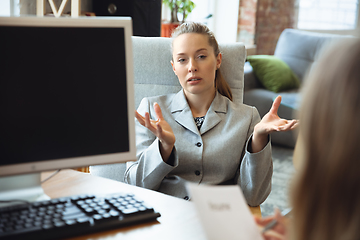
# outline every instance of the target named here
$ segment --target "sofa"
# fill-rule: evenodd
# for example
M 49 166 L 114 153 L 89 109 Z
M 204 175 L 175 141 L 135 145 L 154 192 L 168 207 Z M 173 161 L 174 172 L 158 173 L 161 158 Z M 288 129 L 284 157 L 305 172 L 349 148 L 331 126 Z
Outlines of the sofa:
M 266 87 L 266 80 L 262 74 L 258 72 L 259 65 L 252 61 L 246 61 L 244 68 L 244 103 L 256 107 L 262 117 L 269 111 L 276 96 L 282 95 L 282 103 L 279 108 L 278 114 L 281 118 L 290 119 L 296 118 L 296 114 L 301 100 L 300 92 L 301 86 L 309 71 L 316 66 L 316 61 L 327 46 L 333 42 L 350 36 L 310 32 L 294 29 L 285 29 L 281 34 L 275 47 L 274 57 L 283 61 L 299 81 L 300 86 L 287 89 L 276 92 Z M 289 131 L 287 132 L 275 132 L 271 134 L 272 144 L 280 145 L 286 147 L 292 148 L 296 145 L 297 131 Z M 266 70 L 276 72 L 276 69 L 270 67 Z M 267 61 L 266 59 L 261 61 Z
M 181 88 L 178 80 L 172 69 L 170 62 L 172 58 L 171 45 L 172 39 L 161 37 L 132 37 L 134 78 L 135 106 L 136 109 L 143 97 L 146 97 L 178 92 Z M 243 88 L 244 66 L 246 55 L 245 47 L 243 43 L 225 43 L 219 45 L 221 51 L 223 56 L 222 63 L 220 68 L 223 75 L 232 90 L 233 96 L 233 101 L 243 103 Z M 123 181 L 126 166 L 122 162 L 121 164 L 115 164 L 94 166 L 90 166 L 90 174 L 100 176 L 120 181 Z

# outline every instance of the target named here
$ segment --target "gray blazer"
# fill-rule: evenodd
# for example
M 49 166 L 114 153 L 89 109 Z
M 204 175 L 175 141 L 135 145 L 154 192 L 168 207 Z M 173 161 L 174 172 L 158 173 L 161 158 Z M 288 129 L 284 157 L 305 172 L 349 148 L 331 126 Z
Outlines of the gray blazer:
M 273 169 L 271 155 L 271 147 L 270 140 L 264 149 L 257 153 L 249 153 L 248 148 L 254 127 L 261 119 L 256 108 L 241 104 L 236 104 L 225 97 L 217 93 L 205 117 L 202 127 L 198 130 L 182 89 L 179 93 L 154 97 L 144 98 L 139 105 L 138 112 L 143 115 L 148 111 L 151 119 L 156 119 L 153 105 L 156 101 L 161 107 L 164 118 L 171 126 L 176 138 L 175 146 L 172 153 L 173 163 L 172 165 L 166 163 L 162 160 L 159 149 L 159 140 L 153 135 L 151 131 L 141 125 L 136 120 L 136 135 L 137 161 L 128 167 L 125 174 L 125 182 L 186 199 L 190 198 L 185 186 L 187 181 L 204 184 L 239 184 L 249 205 L 258 206 L 266 199 L 271 190 L 271 180 Z

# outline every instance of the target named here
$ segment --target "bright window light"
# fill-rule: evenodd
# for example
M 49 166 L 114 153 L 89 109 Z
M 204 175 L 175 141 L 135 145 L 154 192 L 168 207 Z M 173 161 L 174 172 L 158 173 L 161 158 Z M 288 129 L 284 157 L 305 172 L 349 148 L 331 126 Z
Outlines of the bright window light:
M 10 16 L 11 11 L 10 8 L 11 10 L 10 5 L 10 0 L 0 0 L 0 16 Z
M 298 28 L 301 29 L 333 30 L 344 30 L 355 29 L 357 25 L 358 11 L 358 4 L 359 0 L 300 0 L 299 3 Z

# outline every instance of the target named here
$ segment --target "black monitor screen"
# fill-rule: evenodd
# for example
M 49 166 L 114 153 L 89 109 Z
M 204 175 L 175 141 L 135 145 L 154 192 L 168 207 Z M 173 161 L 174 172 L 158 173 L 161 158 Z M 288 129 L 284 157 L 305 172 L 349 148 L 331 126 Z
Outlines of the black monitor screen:
M 0 165 L 57 159 L 122 152 L 129 150 L 128 133 L 128 123 L 124 28 L 57 27 L 16 27 L 0 26 L 0 54 L 2 61 L 0 68 L 0 109 L 1 113 L 0 122 Z

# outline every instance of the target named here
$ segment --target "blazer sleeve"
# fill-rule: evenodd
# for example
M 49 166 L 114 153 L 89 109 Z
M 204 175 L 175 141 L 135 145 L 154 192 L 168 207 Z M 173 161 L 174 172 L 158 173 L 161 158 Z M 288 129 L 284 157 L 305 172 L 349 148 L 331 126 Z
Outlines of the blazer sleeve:
M 143 126 L 135 119 L 135 123 L 137 156 L 137 161 L 129 165 L 128 163 L 124 179 L 126 183 L 154 190 L 159 188 L 162 181 L 172 170 L 178 166 L 178 157 L 175 148 L 175 146 L 171 155 L 174 164 L 170 165 L 164 162 L 161 156 L 159 146 L 159 141 L 155 135 L 149 130 Z M 145 98 L 140 103 L 137 111 L 143 116 L 147 111 L 150 115 L 150 119 L 156 119 L 152 104 L 150 103 L 149 99 Z M 166 109 L 162 109 L 163 112 Z
M 238 173 L 235 179 L 240 186 L 244 194 L 244 196 L 250 206 L 259 206 L 267 198 L 271 191 L 271 182 L 273 170 L 272 153 L 271 149 L 270 136 L 267 144 L 260 152 L 254 153 L 249 152 L 249 144 L 251 144 L 252 139 L 252 135 L 254 127 L 261 119 L 259 114 L 256 108 L 253 108 L 252 115 L 252 119 L 251 124 L 249 130 L 249 136 L 244 150 L 245 152 L 238 171 Z

